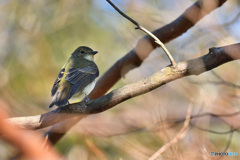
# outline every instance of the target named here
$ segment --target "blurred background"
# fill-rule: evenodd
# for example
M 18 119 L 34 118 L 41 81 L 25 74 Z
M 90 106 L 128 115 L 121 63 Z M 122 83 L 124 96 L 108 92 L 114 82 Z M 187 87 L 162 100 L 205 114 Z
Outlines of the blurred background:
M 0 102 L 12 117 L 21 116 L 27 116 L 41 114 L 49 111 L 48 106 L 51 100 L 51 88 L 61 68 L 76 48 L 83 45 L 88 46 L 100 52 L 95 57 L 95 61 L 98 65 L 101 75 L 120 58 L 135 46 L 137 41 L 145 34 L 135 28 L 131 23 L 121 16 L 104 0 L 61 0 L 39 1 L 12 1 L 0 0 Z M 239 111 L 239 102 L 240 90 L 239 62 L 235 61 L 223 65 L 215 69 L 197 76 L 193 76 L 175 81 L 144 95 L 134 98 L 100 114 L 89 116 L 81 121 L 56 145 L 56 149 L 68 160 L 87 159 L 95 160 L 104 159 L 125 160 L 132 159 L 143 160 L 149 157 L 162 146 L 171 140 L 181 129 L 183 121 L 169 128 L 164 127 L 161 122 L 171 119 L 180 120 L 184 119 L 190 100 L 193 99 L 193 115 L 202 114 L 207 112 L 217 114 L 233 113 Z M 240 2 L 236 0 L 229 0 L 224 5 L 207 16 L 186 33 L 165 45 L 177 62 L 192 59 L 208 53 L 209 48 L 236 43 L 240 41 L 240 23 L 239 12 Z M 220 117 L 202 116 L 191 121 L 190 129 L 181 141 L 160 155 L 160 159 L 184 159 L 188 158 L 201 159 L 205 156 L 210 156 L 211 151 L 220 152 L 224 151 L 240 153 L 239 146 L 239 132 L 231 132 L 228 123 L 233 122 L 231 117 L 227 120 Z M 113 2 L 126 13 L 150 31 L 157 29 L 169 23 L 178 17 L 184 10 L 196 1 L 190 0 L 114 0 Z M 168 65 L 169 61 L 163 51 L 159 48 L 152 52 L 139 68 L 134 69 L 126 75 L 115 85 L 113 89 L 134 82 L 152 74 Z M 17 153 L 14 147 L 0 140 L 0 159 L 7 159 Z M 39 131 L 44 133 L 46 129 Z

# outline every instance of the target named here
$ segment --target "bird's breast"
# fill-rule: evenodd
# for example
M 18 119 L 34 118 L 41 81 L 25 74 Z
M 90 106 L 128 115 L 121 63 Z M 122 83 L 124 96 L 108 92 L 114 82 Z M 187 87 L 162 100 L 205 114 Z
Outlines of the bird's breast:
M 88 95 L 89 95 L 90 92 L 94 89 L 96 82 L 96 80 L 95 80 L 89 84 L 82 90 L 81 90 L 73 95 L 69 101 L 71 102 L 69 103 L 73 103 L 80 102 L 82 98 L 83 98 Z
M 83 93 L 86 95 L 87 95 L 94 89 L 96 82 L 96 80 L 95 80 L 89 84 L 83 89 Z

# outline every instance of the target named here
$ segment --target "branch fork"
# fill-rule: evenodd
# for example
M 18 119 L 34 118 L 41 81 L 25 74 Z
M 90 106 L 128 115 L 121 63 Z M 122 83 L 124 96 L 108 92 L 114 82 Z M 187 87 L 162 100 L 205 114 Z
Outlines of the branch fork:
M 155 44 L 156 42 L 164 51 L 168 57 L 170 61 L 172 66 L 175 67 L 176 65 L 176 63 L 172 56 L 163 43 L 152 33 L 143 27 L 137 22 L 123 12 L 109 0 L 106 0 L 116 11 L 131 22 L 138 27 L 134 28 L 137 29 L 141 30 L 146 33 L 155 40 Z

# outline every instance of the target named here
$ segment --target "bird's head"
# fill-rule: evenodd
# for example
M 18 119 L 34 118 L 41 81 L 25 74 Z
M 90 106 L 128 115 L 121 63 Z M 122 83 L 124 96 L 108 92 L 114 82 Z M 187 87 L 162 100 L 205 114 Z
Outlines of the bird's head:
M 81 58 L 85 58 L 85 59 L 93 61 L 94 57 L 95 54 L 99 52 L 95 51 L 94 51 L 90 48 L 85 46 L 81 46 L 77 48 L 72 54 L 72 56 Z

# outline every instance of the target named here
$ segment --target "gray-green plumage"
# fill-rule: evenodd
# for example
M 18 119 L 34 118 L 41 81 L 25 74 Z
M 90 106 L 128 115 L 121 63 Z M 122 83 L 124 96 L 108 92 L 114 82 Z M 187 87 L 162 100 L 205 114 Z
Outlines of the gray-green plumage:
M 53 96 L 53 99 L 49 107 L 50 108 L 55 105 L 59 106 L 64 106 L 68 104 L 69 99 L 80 96 L 83 94 L 88 95 L 94 87 L 95 85 L 95 80 L 99 75 L 99 71 L 97 66 L 93 60 L 93 56 L 98 52 L 92 50 L 91 48 L 83 46 L 82 46 L 80 47 L 79 47 L 74 51 L 69 59 L 65 65 L 64 65 L 55 81 L 51 91 L 51 95 Z

